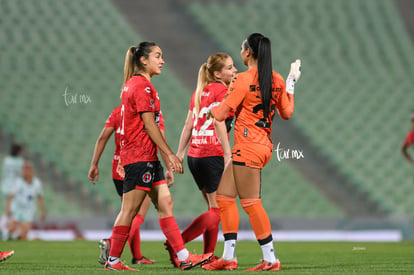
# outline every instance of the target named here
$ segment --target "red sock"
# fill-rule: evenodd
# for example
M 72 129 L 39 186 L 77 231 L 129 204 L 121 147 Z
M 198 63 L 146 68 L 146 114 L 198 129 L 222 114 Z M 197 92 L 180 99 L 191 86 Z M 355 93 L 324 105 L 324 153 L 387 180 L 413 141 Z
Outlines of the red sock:
M 184 243 L 187 243 L 191 241 L 200 235 L 204 233 L 206 229 L 209 224 L 209 218 L 210 214 L 209 212 L 205 212 L 196 218 L 181 234 L 183 239 Z
M 173 216 L 165 218 L 159 219 L 160 226 L 162 231 L 166 237 L 169 243 L 175 252 L 176 253 L 182 250 L 183 249 L 185 249 L 184 242 L 180 233 L 179 227 L 178 226 Z
M 210 253 L 210 252 L 214 253 L 217 241 L 219 228 L 220 218 L 220 209 L 218 208 L 210 208 L 208 212 L 209 213 L 209 224 L 203 235 L 204 243 L 204 253 Z
M 127 239 L 130 228 L 130 226 L 114 226 L 113 229 L 112 235 L 110 239 L 111 241 L 111 245 L 109 255 L 115 257 L 120 258 L 121 255 Z
M 136 215 L 134 219 L 133 220 L 129 234 L 128 241 L 131 253 L 133 258 L 137 259 L 141 259 L 143 256 L 140 249 L 140 228 L 139 230 L 140 225 L 144 222 L 144 217 L 140 215 Z

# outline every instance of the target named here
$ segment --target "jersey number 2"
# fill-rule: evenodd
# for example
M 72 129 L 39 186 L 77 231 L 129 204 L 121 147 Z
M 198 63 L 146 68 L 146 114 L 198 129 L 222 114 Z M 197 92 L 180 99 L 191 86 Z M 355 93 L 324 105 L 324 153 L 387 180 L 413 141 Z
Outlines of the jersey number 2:
M 214 130 L 207 130 L 212 123 L 213 121 L 213 119 L 205 120 L 205 121 L 198 131 L 195 129 L 197 125 L 199 119 L 206 117 L 208 111 L 208 107 L 203 107 L 200 111 L 198 117 L 196 115 L 194 111 L 196 110 L 194 108 L 193 113 L 193 125 L 192 136 L 213 136 L 214 134 Z

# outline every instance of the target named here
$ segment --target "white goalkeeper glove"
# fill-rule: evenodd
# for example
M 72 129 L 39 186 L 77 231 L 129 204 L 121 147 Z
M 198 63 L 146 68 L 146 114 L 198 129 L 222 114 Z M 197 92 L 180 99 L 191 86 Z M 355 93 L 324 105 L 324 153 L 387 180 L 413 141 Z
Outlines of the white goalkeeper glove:
M 292 94 L 294 94 L 294 87 L 296 82 L 297 82 L 301 75 L 301 60 L 299 59 L 298 58 L 295 62 L 291 63 L 291 67 L 290 72 L 286 80 L 286 92 Z

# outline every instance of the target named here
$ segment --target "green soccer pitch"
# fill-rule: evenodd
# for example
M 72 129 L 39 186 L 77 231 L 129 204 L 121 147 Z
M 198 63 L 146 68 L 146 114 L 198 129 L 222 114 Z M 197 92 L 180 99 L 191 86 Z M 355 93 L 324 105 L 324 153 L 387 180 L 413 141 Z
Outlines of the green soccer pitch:
M 408 274 L 414 274 L 414 242 L 386 243 L 315 242 L 282 242 L 275 245 L 278 256 L 282 264 L 282 270 L 278 273 L 301 274 Z M 8 242 L 1 242 L 0 251 L 15 250 L 15 255 L 0 265 L 0 274 L 104 274 L 103 266 L 97 262 L 99 252 L 98 247 L 98 242 L 82 241 L 60 242 L 31 241 L 27 242 L 19 241 L 10 241 Z M 255 266 L 261 258 L 261 252 L 257 243 L 252 241 L 242 241 L 238 243 L 237 250 L 239 269 L 235 271 L 204 271 L 199 266 L 189 271 L 182 271 L 172 267 L 169 262 L 167 253 L 163 247 L 162 242 L 142 242 L 142 252 L 146 257 L 156 260 L 156 264 L 140 266 L 130 265 L 131 257 L 128 246 L 126 246 L 122 257 L 128 265 L 140 269 L 140 274 L 175 274 L 179 273 L 192 274 L 247 274 L 242 270 Z M 202 248 L 202 242 L 195 242 L 187 245 L 190 251 L 200 252 Z M 221 256 L 223 243 L 219 242 L 216 248 L 216 254 Z

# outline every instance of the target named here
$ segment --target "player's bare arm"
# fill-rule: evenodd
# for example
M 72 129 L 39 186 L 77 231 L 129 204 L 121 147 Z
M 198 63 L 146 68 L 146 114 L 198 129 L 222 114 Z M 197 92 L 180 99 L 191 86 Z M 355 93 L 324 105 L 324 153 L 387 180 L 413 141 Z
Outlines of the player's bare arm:
M 95 180 L 97 181 L 99 177 L 99 173 L 98 164 L 103 151 L 105 147 L 107 142 L 111 136 L 115 129 L 114 127 L 104 127 L 97 140 L 95 146 L 93 156 L 91 163 L 90 168 L 88 175 L 89 180 L 94 184 L 95 184 Z

